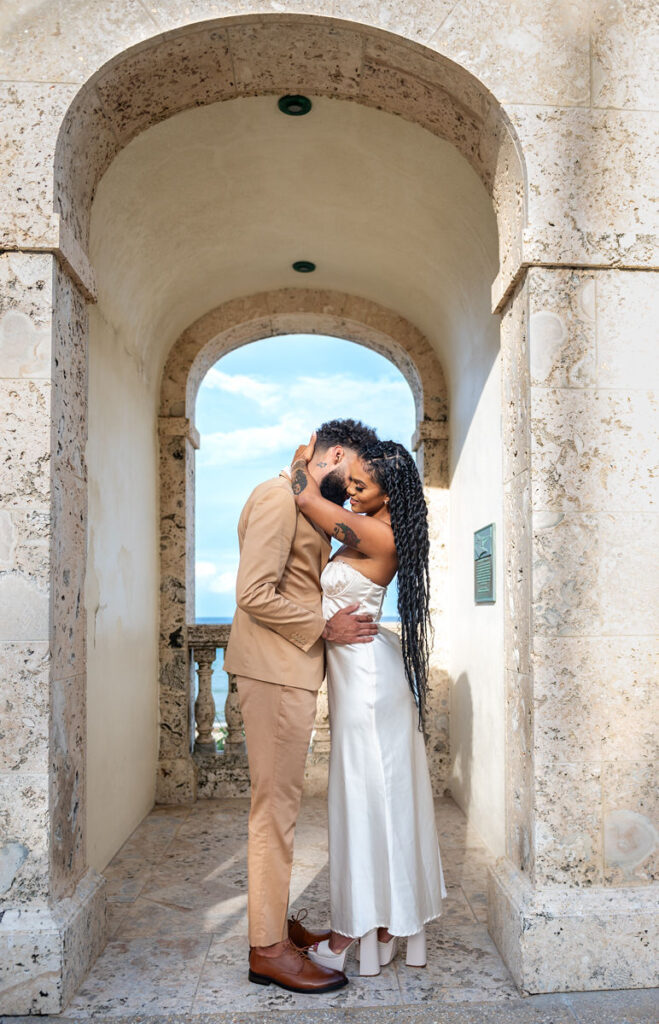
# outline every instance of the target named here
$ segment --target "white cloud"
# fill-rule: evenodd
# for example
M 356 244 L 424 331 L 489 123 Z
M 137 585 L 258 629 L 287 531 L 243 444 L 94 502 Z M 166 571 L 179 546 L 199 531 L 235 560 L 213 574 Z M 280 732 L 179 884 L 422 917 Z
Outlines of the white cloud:
M 274 383 L 251 376 L 239 374 L 227 374 L 212 366 L 204 379 L 202 387 L 240 395 L 245 398 L 253 401 L 266 408 L 278 404 L 281 400 L 280 388 Z
M 241 463 L 281 452 L 284 459 L 282 466 L 305 437 L 306 427 L 303 420 L 296 416 L 284 416 L 279 422 L 265 426 L 240 428 L 232 431 L 207 434 L 202 437 L 199 459 L 200 465 L 217 466 L 233 463 Z
M 271 424 L 203 434 L 199 457 L 200 466 L 218 466 L 262 459 L 276 455 L 284 466 L 299 443 L 305 443 L 314 427 L 329 419 L 351 417 L 375 426 L 381 437 L 399 437 L 401 426 L 409 421 L 411 396 L 406 381 L 383 378 L 367 381 L 347 374 L 333 373 L 322 376 L 299 377 L 288 386 L 279 389 L 250 377 L 220 375 L 228 380 L 250 383 L 237 385 L 233 391 L 245 394 L 256 384 L 270 389 L 261 404 L 279 416 Z M 404 428 L 402 442 L 409 443 L 408 430 Z
M 198 561 L 195 567 L 197 584 L 208 593 L 221 594 L 233 593 L 235 589 L 237 572 L 237 565 L 228 570 L 220 570 L 212 561 Z

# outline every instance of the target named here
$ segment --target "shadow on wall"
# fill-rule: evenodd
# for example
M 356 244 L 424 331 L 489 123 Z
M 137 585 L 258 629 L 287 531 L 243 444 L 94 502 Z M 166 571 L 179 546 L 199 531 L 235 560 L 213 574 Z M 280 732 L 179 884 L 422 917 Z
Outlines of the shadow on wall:
M 462 672 L 450 689 L 450 710 L 452 766 L 448 788 L 451 796 L 468 816 L 471 802 L 471 788 L 473 753 L 473 706 L 471 686 L 467 673 Z M 455 729 L 455 723 L 460 723 L 460 730 Z

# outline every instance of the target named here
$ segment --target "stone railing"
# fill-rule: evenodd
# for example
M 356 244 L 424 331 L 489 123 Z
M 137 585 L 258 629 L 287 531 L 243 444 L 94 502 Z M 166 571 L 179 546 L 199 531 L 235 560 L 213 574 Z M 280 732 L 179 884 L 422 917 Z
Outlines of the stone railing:
M 249 777 L 242 719 L 235 679 L 229 674 L 229 684 L 224 717 L 227 729 L 223 751 L 218 749 L 213 733 L 216 716 L 216 709 L 212 691 L 212 666 L 220 649 L 226 649 L 230 632 L 230 624 L 195 624 L 188 627 L 188 643 L 197 668 L 197 694 L 194 707 L 197 734 L 194 746 L 194 758 L 197 768 L 197 795 L 202 798 L 246 796 L 249 791 Z M 305 793 L 319 795 L 325 792 L 329 751 L 329 728 L 326 684 L 324 683 L 318 695 L 318 705 L 313 737 L 305 772 Z
M 235 679 L 230 674 L 224 717 L 227 729 L 223 752 L 218 750 L 213 735 L 216 713 L 215 703 L 212 692 L 212 666 L 220 649 L 226 649 L 230 631 L 230 624 L 197 624 L 188 628 L 188 640 L 197 668 L 198 687 L 195 703 L 195 720 L 198 734 L 195 741 L 195 753 L 206 755 L 216 755 L 236 761 L 244 761 L 246 755 L 242 721 Z

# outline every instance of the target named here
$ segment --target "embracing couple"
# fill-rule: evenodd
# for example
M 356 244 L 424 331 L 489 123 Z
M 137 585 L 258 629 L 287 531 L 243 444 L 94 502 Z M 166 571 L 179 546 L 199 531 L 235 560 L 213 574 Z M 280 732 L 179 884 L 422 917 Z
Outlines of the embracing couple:
M 414 967 L 426 965 L 424 924 L 440 915 L 445 890 L 434 818 L 432 793 L 422 731 L 428 673 L 429 643 L 427 512 L 418 471 L 410 453 L 399 443 L 378 440 L 372 429 L 350 419 L 323 423 L 307 445 L 298 447 L 290 467 L 252 491 L 239 520 L 240 561 L 237 582 L 237 606 L 225 659 L 225 670 L 235 675 L 244 724 L 252 789 L 248 834 L 249 980 L 302 992 L 328 992 L 348 983 L 343 970 L 348 949 L 357 941 L 361 975 L 376 975 L 396 954 L 399 937 L 407 940 L 406 962 Z M 331 931 L 312 932 L 287 915 L 294 835 L 319 688 L 327 671 L 331 738 L 328 797 Z M 401 637 L 378 624 L 387 587 L 397 573 Z M 330 560 L 331 536 L 343 544 Z

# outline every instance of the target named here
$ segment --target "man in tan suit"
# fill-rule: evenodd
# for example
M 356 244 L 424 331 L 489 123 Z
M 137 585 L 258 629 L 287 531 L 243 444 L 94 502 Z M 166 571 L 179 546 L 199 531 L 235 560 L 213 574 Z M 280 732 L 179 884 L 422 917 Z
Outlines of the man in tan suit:
M 346 984 L 345 974 L 314 964 L 302 951 L 313 942 L 330 934 L 308 932 L 297 922 L 287 921 L 294 832 L 300 804 L 306 759 L 315 718 L 317 693 L 324 676 L 324 638 L 339 643 L 370 642 L 376 629 L 369 616 L 354 614 L 356 606 L 344 609 L 326 621 L 322 616 L 320 575 L 330 555 L 330 539 L 298 511 L 288 470 L 261 484 L 251 493 L 239 519 L 240 560 L 236 592 L 237 607 L 224 662 L 226 671 L 235 675 L 244 723 L 252 789 L 248 836 L 249 978 L 260 984 L 274 983 L 294 991 L 325 992 Z M 340 505 L 345 501 L 348 462 L 360 447 L 375 440 L 375 432 L 354 420 L 335 420 L 320 426 L 309 470 L 326 497 Z

